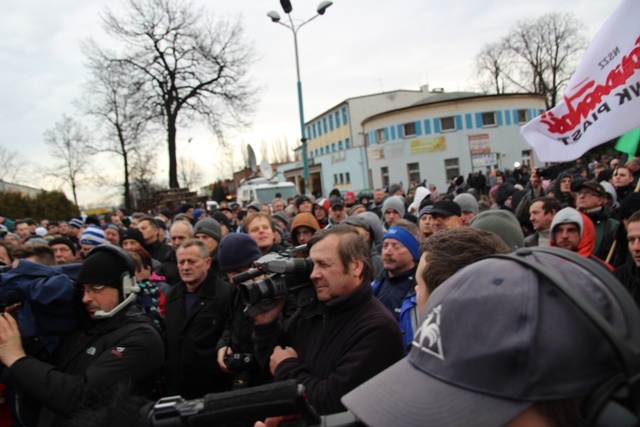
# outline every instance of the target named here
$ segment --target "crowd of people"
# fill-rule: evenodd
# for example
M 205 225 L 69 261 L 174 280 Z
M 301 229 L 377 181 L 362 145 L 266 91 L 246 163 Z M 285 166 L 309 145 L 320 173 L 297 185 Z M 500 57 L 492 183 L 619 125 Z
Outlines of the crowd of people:
M 608 340 L 564 302 L 545 300 L 559 281 L 568 283 L 572 295 L 587 299 L 619 335 L 626 336 L 640 304 L 640 195 L 637 191 L 640 158 L 621 164 L 604 157 L 598 161 L 501 171 L 453 178 L 448 189 L 439 193 L 434 185 L 396 183 L 368 194 L 332 190 L 328 197 L 303 195 L 287 200 L 253 201 L 244 207 L 224 200 L 214 212 L 185 203 L 174 208 L 127 214 L 122 208 L 109 215 L 58 219 L 12 219 L 0 212 L 0 300 L 5 314 L 0 315 L 0 382 L 3 404 L 11 410 L 9 426 L 69 426 L 89 411 L 101 412 L 102 425 L 132 425 L 115 411 L 104 411 L 118 395 L 155 399 L 178 394 L 187 399 L 292 379 L 303 385 L 309 402 L 321 416 L 352 410 L 366 425 L 432 425 L 474 425 L 530 425 L 531 420 L 546 420 L 551 425 L 581 425 L 581 406 L 594 387 L 622 370 Z M 283 261 L 309 259 L 306 275 L 292 277 L 306 290 L 269 295 L 269 286 L 289 285 L 288 280 L 270 281 L 268 271 L 259 271 L 241 284 L 237 279 L 274 254 Z M 251 305 L 243 298 L 247 282 L 265 294 Z M 459 396 L 461 404 L 446 405 L 447 395 Z M 536 363 L 524 359 L 535 349 Z

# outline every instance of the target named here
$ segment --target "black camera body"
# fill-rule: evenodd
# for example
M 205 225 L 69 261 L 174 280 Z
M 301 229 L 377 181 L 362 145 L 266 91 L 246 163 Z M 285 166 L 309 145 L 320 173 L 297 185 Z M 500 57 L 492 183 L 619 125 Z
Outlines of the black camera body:
M 242 372 L 250 367 L 254 360 L 254 356 L 249 353 L 235 353 L 231 354 L 226 354 L 224 357 L 224 362 L 227 367 L 231 370 L 235 372 Z
M 289 294 L 298 294 L 298 305 L 304 305 L 315 299 L 315 291 L 309 277 L 313 269 L 313 262 L 308 258 L 292 258 L 292 252 L 285 252 L 281 253 L 272 253 L 265 255 L 254 262 L 255 268 L 232 277 L 232 282 L 240 285 L 239 290 L 242 301 L 245 305 L 250 306 L 265 301 L 270 301 Z M 265 274 L 269 274 L 266 278 L 256 281 L 250 280 Z

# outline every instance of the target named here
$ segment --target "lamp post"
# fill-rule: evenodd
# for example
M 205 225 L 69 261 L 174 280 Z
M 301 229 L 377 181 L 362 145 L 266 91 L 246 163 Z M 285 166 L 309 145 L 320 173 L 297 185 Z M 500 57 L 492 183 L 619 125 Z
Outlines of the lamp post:
M 306 136 L 302 92 L 302 87 L 300 75 L 299 57 L 298 48 L 297 33 L 301 27 L 325 13 L 326 9 L 333 5 L 332 1 L 324 1 L 319 4 L 317 8 L 317 14 L 298 25 L 294 25 L 293 21 L 290 14 L 292 10 L 292 6 L 290 0 L 279 0 L 284 11 L 287 15 L 289 19 L 289 24 L 280 22 L 280 16 L 277 12 L 273 11 L 268 12 L 267 15 L 273 22 L 281 25 L 292 31 L 294 40 L 297 81 L 297 88 L 300 126 L 301 132 L 301 142 L 303 165 L 304 193 L 310 194 L 309 183 L 309 171 L 307 149 L 307 140 Z

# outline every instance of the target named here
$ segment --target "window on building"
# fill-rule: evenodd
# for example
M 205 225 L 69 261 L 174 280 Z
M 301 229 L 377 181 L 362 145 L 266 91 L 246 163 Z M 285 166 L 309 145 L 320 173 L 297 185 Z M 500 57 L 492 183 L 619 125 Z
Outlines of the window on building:
M 344 125 L 347 125 L 348 123 L 348 118 L 347 109 L 348 108 L 344 107 L 342 109 L 342 121 Z
M 341 124 L 340 115 L 338 111 L 336 111 L 335 114 L 336 128 L 342 127 L 341 126 Z
M 444 163 L 445 167 L 446 176 L 447 182 L 456 177 L 460 175 L 459 168 L 459 159 L 457 158 L 453 158 L 451 159 L 445 159 Z
M 389 180 L 389 172 L 388 167 L 383 167 L 382 166 L 381 171 L 382 186 L 385 187 L 386 187 L 390 185 Z
M 456 129 L 455 119 L 452 115 L 448 117 L 444 117 L 440 118 L 440 125 L 441 131 L 445 132 L 446 131 L 455 131 Z
M 522 150 L 521 154 L 522 158 L 522 164 L 527 166 L 531 168 L 532 152 L 531 150 Z
M 407 172 L 409 180 L 408 181 L 411 185 L 414 183 L 418 183 L 421 181 L 419 163 L 409 163 L 411 164 L 407 164 Z
M 350 138 L 346 138 L 345 141 L 345 145 L 347 149 L 351 147 Z M 365 135 L 365 138 L 368 138 L 368 135 Z
M 378 142 L 378 143 L 382 143 L 386 141 L 385 136 L 385 130 L 383 129 L 377 129 L 376 132 L 376 138 Z
M 325 116 L 322 121 L 323 125 L 323 133 L 327 134 L 327 119 Z
M 350 173 L 348 172 L 345 173 L 346 183 L 349 184 L 351 183 L 350 177 Z
M 334 129 L 334 122 L 333 117 L 334 119 L 333 115 L 330 115 L 329 118 L 329 127 L 330 131 L 333 131 Z
M 341 173 L 339 175 L 339 182 L 340 184 L 344 184 L 344 175 L 345 174 Z
M 529 114 L 528 110 L 524 109 L 519 109 L 521 110 L 517 110 L 518 124 L 523 124 L 528 122 L 529 120 Z
M 337 185 L 339 181 L 338 180 L 338 174 L 334 174 L 334 185 Z
M 337 144 L 333 143 L 331 145 L 331 151 L 334 152 L 336 151 L 336 145 Z
M 496 117 L 495 112 L 485 112 L 481 114 L 482 120 L 482 126 L 485 127 L 491 127 L 496 126 Z
M 403 124 L 403 137 L 408 138 L 406 137 L 411 137 L 416 135 L 416 127 L 415 122 L 409 122 L 411 123 L 407 123 Z
M 343 142 L 341 139 L 338 143 L 338 150 L 343 150 L 344 146 Z

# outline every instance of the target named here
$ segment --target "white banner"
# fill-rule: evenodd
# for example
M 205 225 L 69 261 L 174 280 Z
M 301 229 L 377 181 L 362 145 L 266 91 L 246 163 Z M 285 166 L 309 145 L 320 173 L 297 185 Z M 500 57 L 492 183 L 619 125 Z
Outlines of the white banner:
M 640 126 L 640 0 L 623 0 L 592 41 L 575 73 L 570 80 L 562 100 L 552 109 L 535 118 L 521 128 L 521 135 L 534 150 L 539 160 L 543 162 L 558 162 L 575 160 L 591 148 L 606 142 Z

